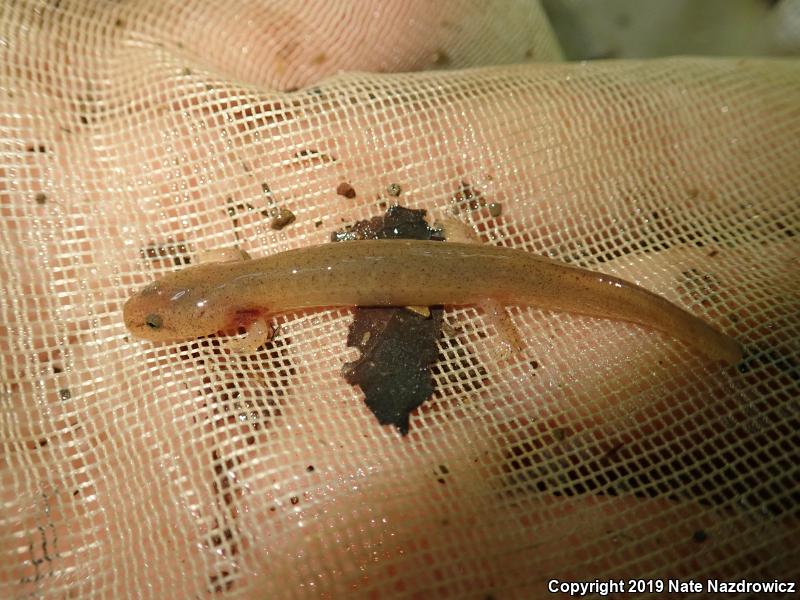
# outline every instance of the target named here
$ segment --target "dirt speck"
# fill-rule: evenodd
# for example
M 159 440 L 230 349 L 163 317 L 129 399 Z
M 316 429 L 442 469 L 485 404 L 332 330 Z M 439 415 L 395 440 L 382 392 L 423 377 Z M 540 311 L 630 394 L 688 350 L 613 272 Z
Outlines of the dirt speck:
M 696 543 L 701 543 L 705 542 L 708 538 L 708 534 L 703 530 L 698 530 L 693 533 L 692 539 Z
M 442 49 L 438 49 L 434 51 L 432 58 L 432 63 L 435 68 L 445 68 L 450 65 L 452 61 L 448 53 Z
M 284 207 L 277 208 L 276 215 L 272 218 L 270 225 L 272 229 L 277 231 L 281 230 L 295 221 L 296 219 L 295 215 L 288 209 Z
M 356 192 L 352 185 L 346 182 L 342 182 L 337 186 L 336 193 L 339 195 L 350 199 L 355 198 Z

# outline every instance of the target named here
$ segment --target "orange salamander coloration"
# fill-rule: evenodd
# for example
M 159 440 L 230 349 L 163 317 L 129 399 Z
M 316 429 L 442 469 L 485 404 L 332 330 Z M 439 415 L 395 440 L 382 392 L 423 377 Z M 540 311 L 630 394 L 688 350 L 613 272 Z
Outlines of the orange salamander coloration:
M 476 305 L 489 300 L 508 305 L 525 305 L 635 323 L 677 338 L 708 357 L 735 365 L 743 355 L 738 342 L 671 302 L 633 283 L 519 250 L 479 244 L 409 240 L 380 240 L 376 241 L 351 241 L 296 249 L 253 260 L 211 263 L 187 267 L 152 283 L 128 300 L 124 308 L 124 323 L 135 336 L 155 341 L 177 341 L 203 336 L 238 327 L 266 330 L 265 319 L 271 314 L 304 308 L 346 306 Z

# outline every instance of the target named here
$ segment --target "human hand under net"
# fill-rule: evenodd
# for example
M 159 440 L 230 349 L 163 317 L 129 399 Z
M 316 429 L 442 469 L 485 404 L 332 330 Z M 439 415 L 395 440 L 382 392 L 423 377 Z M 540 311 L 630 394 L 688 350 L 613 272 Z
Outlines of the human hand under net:
M 3 444 L 0 575 L 4 597 L 191 597 L 200 596 L 535 597 L 545 595 L 550 581 L 638 578 L 785 580 L 796 576 L 796 429 L 798 358 L 798 69 L 795 61 L 686 59 L 559 64 L 556 43 L 537 5 L 441 2 L 305 5 L 251 4 L 236 9 L 209 3 L 162 5 L 18 4 L 4 11 L 2 216 Z M 668 336 L 623 322 L 517 306 L 507 308 L 522 350 L 502 357 L 503 328 L 489 312 L 472 306 L 445 309 L 429 399 L 411 414 L 408 435 L 380 424 L 341 370 L 357 353 L 346 345 L 351 308 L 307 310 L 269 316 L 275 338 L 251 352 L 236 352 L 222 335 L 160 344 L 135 339 L 122 322 L 123 302 L 151 281 L 195 263 L 204 251 L 238 247 L 255 258 L 326 243 L 348 224 L 382 215 L 395 203 L 457 221 L 474 233 L 477 243 L 521 249 L 637 283 L 737 339 L 747 354 L 737 367 L 707 358 Z

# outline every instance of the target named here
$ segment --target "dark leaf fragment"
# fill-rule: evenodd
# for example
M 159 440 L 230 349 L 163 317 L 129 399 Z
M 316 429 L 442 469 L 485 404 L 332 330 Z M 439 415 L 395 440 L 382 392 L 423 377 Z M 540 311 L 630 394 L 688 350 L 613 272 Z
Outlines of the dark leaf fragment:
M 381 424 L 392 424 L 404 435 L 408 433 L 410 413 L 428 399 L 433 392 L 430 370 L 438 355 L 437 341 L 440 336 L 443 310 L 433 307 L 429 318 L 402 308 L 357 308 L 346 345 L 360 349 L 360 358 L 344 365 L 343 374 L 348 383 L 359 386 L 365 394 L 365 402 Z M 425 210 L 413 210 L 400 206 L 391 206 L 384 216 L 358 222 L 332 234 L 332 241 L 397 238 L 443 240 L 442 231 L 429 228 L 424 218 Z
M 365 402 L 382 425 L 394 425 L 404 436 L 409 431 L 409 414 L 430 397 L 433 391 L 430 369 L 438 354 L 436 343 L 441 328 L 442 309 L 433 309 L 429 319 L 405 309 L 385 308 L 366 308 L 358 310 L 348 335 L 347 346 L 360 349 L 360 358 L 344 366 L 343 373 L 348 384 L 360 386 L 365 395 Z

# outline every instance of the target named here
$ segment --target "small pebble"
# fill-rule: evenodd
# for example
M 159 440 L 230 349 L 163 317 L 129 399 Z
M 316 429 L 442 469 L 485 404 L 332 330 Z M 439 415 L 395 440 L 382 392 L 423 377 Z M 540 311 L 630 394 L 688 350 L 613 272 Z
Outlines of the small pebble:
M 36 203 L 42 205 L 46 203 L 47 201 L 47 196 L 45 193 L 41 192 L 36 194 L 35 199 Z
M 499 217 L 502 213 L 502 205 L 499 203 L 493 202 L 489 204 L 489 212 L 492 217 Z
M 292 212 L 284 207 L 282 207 L 277 210 L 277 214 L 273 218 L 270 225 L 273 230 L 281 230 L 295 221 L 296 217 Z
M 402 191 L 401 187 L 400 185 L 396 183 L 392 183 L 387 187 L 387 191 L 390 196 L 396 197 L 400 195 Z

